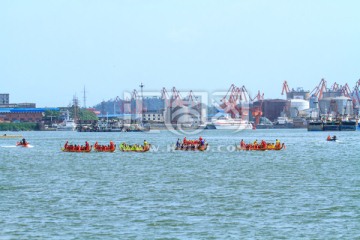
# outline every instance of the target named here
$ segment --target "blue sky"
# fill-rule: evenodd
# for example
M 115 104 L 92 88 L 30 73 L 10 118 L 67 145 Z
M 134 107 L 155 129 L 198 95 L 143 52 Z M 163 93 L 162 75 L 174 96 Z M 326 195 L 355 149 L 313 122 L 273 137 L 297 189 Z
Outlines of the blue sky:
M 124 0 L 1 0 L 0 8 L 0 93 L 9 93 L 11 102 L 34 102 L 40 107 L 67 106 L 76 94 L 82 104 L 84 85 L 87 92 L 87 106 L 91 106 L 137 88 L 142 81 L 145 85 L 144 91 L 160 91 L 163 86 L 170 90 L 173 86 L 182 91 L 226 91 L 232 83 L 240 86 L 244 85 L 254 96 L 259 90 L 265 93 L 265 98 L 281 98 L 282 82 L 287 80 L 291 88 L 302 87 L 306 90 L 312 90 L 324 77 L 330 86 L 334 81 L 340 84 L 348 83 L 352 88 L 360 77 L 359 69 L 360 45 L 360 1 L 310 0 L 275 0 L 271 1 L 251 0 L 199 0 L 195 1 L 179 0 L 156 1 Z

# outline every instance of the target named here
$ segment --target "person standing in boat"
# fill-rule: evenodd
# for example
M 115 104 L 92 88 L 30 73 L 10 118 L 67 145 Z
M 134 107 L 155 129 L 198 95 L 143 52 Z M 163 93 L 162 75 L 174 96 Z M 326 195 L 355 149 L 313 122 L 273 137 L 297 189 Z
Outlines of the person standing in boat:
M 275 148 L 279 148 L 280 146 L 280 142 L 277 138 L 276 141 Z
M 200 142 L 200 146 L 204 146 L 205 144 L 205 140 L 201 138 Z
M 240 146 L 241 148 L 245 146 L 245 144 L 243 140 L 244 139 L 241 139 L 240 144 Z
M 26 140 L 27 139 L 23 138 L 21 143 L 24 145 L 26 144 Z

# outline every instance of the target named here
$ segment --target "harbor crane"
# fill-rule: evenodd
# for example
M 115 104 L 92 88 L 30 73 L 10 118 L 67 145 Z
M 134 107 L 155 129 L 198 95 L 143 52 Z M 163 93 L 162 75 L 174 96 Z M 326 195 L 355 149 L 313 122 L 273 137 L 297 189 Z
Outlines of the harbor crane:
M 164 102 L 164 106 L 166 107 L 169 106 L 170 102 L 170 98 L 168 93 L 165 87 L 163 87 L 161 91 L 161 100 L 162 98 Z
M 171 106 L 174 107 L 182 107 L 184 105 L 183 102 L 182 98 L 179 91 L 174 87 L 172 89 Z
M 355 104 L 352 106 L 359 108 L 360 102 L 360 97 L 359 93 L 360 89 L 360 78 L 356 83 L 356 84 L 351 95 L 354 102 L 355 99 Z
M 319 100 L 323 98 L 323 91 L 324 93 L 327 89 L 327 83 L 325 79 L 321 79 L 320 83 L 314 88 L 310 94 L 310 96 L 316 96 Z
M 339 83 L 338 85 L 335 81 L 334 83 L 331 87 L 330 90 L 335 92 L 339 90 Z
M 190 91 L 186 98 L 185 99 L 191 107 L 193 107 L 197 105 L 198 103 L 197 97 L 194 94 L 192 90 L 190 90 Z
M 290 89 L 286 80 L 283 82 L 283 85 L 281 95 L 284 95 L 284 91 L 286 94 L 290 92 Z

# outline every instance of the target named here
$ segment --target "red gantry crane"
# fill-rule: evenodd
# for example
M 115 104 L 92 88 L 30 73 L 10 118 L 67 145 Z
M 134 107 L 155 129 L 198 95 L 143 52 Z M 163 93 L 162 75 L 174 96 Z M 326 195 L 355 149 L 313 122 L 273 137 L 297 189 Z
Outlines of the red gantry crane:
M 319 100 L 323 98 L 323 91 L 324 93 L 327 89 L 327 83 L 325 79 L 321 79 L 320 83 L 314 88 L 310 94 L 310 96 L 316 96 Z
M 251 108 L 252 115 L 255 119 L 255 127 L 260 123 L 260 119 L 263 114 L 262 110 L 262 106 L 264 98 L 264 93 L 260 94 L 260 91 L 258 91 L 258 93 L 255 97 L 250 100 L 252 101 L 253 103 L 255 99 L 256 100 L 261 103 L 260 104 L 259 106 L 255 106 Z
M 284 91 L 286 94 L 290 92 L 290 90 L 287 82 L 286 79 L 283 83 L 283 85 L 281 95 L 284 95 Z

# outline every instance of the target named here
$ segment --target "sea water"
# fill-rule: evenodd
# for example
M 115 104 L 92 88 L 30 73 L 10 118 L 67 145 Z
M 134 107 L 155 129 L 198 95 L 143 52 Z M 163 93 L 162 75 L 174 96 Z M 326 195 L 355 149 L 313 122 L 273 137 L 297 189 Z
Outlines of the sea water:
M 151 133 L 89 133 L 67 132 L 21 132 L 34 148 L 11 147 L 17 143 L 15 139 L 0 139 L 0 239 L 288 239 L 360 239 L 360 132 L 308 132 L 304 129 L 294 130 L 282 129 L 233 132 L 216 130 L 206 130 L 195 136 L 187 135 L 188 139 L 202 137 L 210 144 L 207 152 L 173 151 L 173 146 L 178 138 L 185 137 L 166 131 Z M 75 144 L 93 143 L 106 144 L 111 140 L 118 145 L 122 142 L 142 144 L 145 139 L 152 144 L 152 150 L 145 153 L 129 153 L 117 151 L 113 153 L 74 153 L 62 152 L 61 148 L 66 140 Z M 235 151 L 235 146 L 242 138 L 246 142 L 266 140 L 274 142 L 276 138 L 286 144 L 286 149 L 279 151 Z M 338 142 L 326 142 L 327 134 L 337 135 Z

